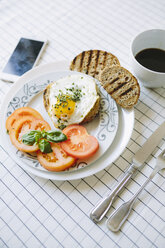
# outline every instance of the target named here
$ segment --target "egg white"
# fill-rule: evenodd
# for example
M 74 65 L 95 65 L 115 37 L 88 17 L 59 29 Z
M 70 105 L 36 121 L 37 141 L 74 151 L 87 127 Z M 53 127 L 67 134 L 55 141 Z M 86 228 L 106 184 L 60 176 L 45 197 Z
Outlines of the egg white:
M 53 83 L 50 89 L 49 102 L 49 110 L 48 112 L 55 126 L 58 127 L 59 125 L 59 119 L 55 116 L 53 106 L 57 105 L 57 98 L 60 92 L 67 95 L 68 91 L 67 89 L 78 86 L 77 87 L 81 90 L 81 95 L 80 100 L 75 102 L 75 107 L 74 111 L 71 115 L 67 117 L 67 121 L 63 123 L 66 126 L 73 124 L 77 124 L 81 123 L 93 107 L 95 103 L 99 97 L 97 92 L 95 80 L 85 75 L 78 75 L 74 74 L 76 75 L 70 75 L 66 77 L 60 79 Z

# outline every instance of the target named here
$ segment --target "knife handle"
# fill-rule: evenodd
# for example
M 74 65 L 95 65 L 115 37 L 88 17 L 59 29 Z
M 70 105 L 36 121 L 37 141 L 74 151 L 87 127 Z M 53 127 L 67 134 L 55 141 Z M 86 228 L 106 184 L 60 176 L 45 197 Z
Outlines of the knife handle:
M 132 164 L 131 166 L 127 171 L 122 179 L 116 186 L 111 193 L 106 196 L 98 202 L 96 206 L 92 209 L 90 213 L 90 217 L 94 222 L 98 222 L 101 221 L 108 211 L 112 205 L 113 202 L 115 198 L 126 184 L 129 180 L 134 172 L 135 172 L 136 168 L 132 167 L 134 166 Z

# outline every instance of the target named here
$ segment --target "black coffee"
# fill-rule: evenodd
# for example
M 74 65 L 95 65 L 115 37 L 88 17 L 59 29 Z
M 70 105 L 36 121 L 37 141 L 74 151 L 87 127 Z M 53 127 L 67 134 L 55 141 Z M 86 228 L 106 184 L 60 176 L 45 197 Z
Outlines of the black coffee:
M 148 48 L 150 49 L 145 49 L 139 52 L 135 57 L 138 62 L 145 67 L 151 70 L 158 72 L 165 72 L 165 50 L 158 49 L 154 48 Z

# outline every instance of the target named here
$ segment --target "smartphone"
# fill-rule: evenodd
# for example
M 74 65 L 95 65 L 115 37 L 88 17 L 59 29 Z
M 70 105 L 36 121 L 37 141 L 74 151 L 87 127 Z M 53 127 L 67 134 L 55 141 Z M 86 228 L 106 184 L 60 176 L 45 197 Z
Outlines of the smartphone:
M 21 76 L 26 72 L 33 68 L 38 62 L 41 55 L 45 48 L 47 44 L 47 41 L 42 41 L 24 38 L 20 38 L 20 39 L 14 50 L 12 54 L 8 60 L 1 73 L 0 72 L 0 77 L 2 80 L 14 82 Z

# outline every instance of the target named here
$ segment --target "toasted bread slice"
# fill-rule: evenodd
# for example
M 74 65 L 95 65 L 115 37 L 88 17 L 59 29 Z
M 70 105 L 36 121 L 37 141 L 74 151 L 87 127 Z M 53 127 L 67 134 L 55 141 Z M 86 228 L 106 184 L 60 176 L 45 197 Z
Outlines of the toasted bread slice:
M 50 90 L 53 84 L 54 83 L 50 83 L 45 89 L 43 93 L 43 99 L 45 108 L 48 113 L 49 110 L 49 104 L 50 106 L 49 100 Z
M 84 51 L 78 55 L 74 58 L 70 65 L 70 70 L 78 71 L 89 75 L 99 80 L 100 74 L 102 70 L 106 67 L 110 67 L 115 65 L 119 65 L 120 67 L 119 59 L 118 61 L 117 57 L 112 54 L 105 51 L 99 50 L 91 50 L 87 51 Z
M 140 95 L 140 87 L 137 80 L 129 71 L 122 67 L 118 66 L 112 66 L 114 67 L 105 68 L 102 72 L 100 76 L 100 81 L 105 90 L 107 91 L 118 104 L 124 108 L 132 108 L 137 102 Z

